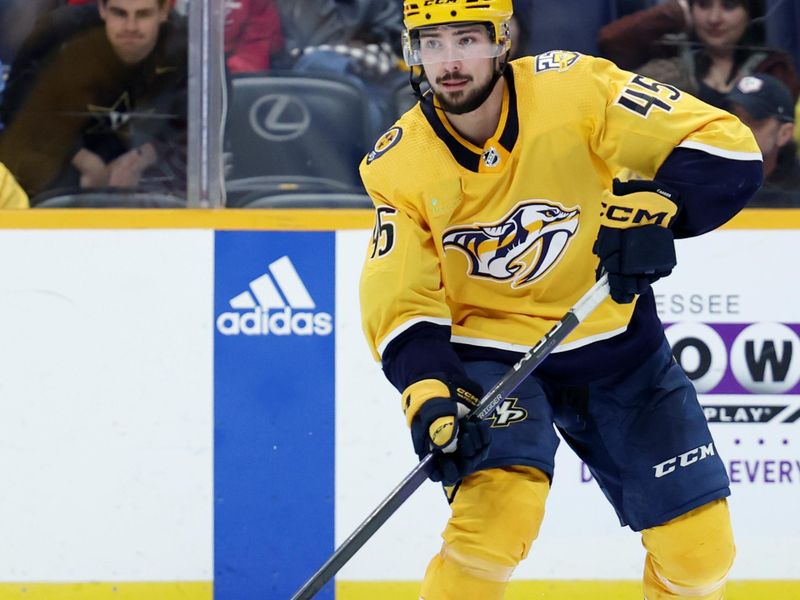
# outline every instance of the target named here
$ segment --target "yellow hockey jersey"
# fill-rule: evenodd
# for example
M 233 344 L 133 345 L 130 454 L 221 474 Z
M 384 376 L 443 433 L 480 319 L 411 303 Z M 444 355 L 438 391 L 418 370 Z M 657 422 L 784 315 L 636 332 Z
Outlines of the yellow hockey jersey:
M 29 200 L 27 195 L 10 172 L 7 169 L 4 164 L 0 163 L 0 209 L 15 208 L 29 208 Z
M 564 51 L 556 51 L 520 59 L 509 64 L 500 122 L 494 135 L 480 148 L 460 136 L 433 102 L 421 102 L 399 119 L 361 163 L 360 173 L 375 206 L 375 225 L 362 274 L 360 294 L 364 329 L 375 358 L 380 359 L 388 345 L 419 322 L 451 327 L 452 343 L 524 353 L 550 329 L 594 282 L 598 260 L 591 251 L 599 229 L 602 192 L 610 189 L 614 176 L 628 169 L 650 180 L 675 147 L 693 149 L 735 161 L 757 161 L 762 158 L 751 132 L 732 116 L 672 87 L 622 70 L 606 60 Z M 635 304 L 620 305 L 608 299 L 555 351 L 564 352 L 624 333 Z

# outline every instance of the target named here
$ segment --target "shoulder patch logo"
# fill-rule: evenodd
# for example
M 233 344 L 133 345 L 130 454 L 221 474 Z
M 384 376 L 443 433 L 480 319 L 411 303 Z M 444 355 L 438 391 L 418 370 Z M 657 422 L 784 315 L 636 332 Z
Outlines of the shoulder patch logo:
M 402 137 L 403 133 L 402 128 L 398 127 L 394 127 L 382 135 L 377 141 L 373 149 L 367 156 L 366 162 L 369 164 L 386 153 L 393 147 L 398 144 Z
M 570 51 L 554 50 L 536 56 L 535 70 L 537 74 L 550 71 L 564 72 L 570 69 L 581 58 L 581 54 Z
M 518 204 L 496 223 L 454 227 L 444 232 L 443 245 L 445 249 L 454 248 L 462 252 L 470 259 L 469 273 L 470 277 L 485 278 L 500 282 L 511 281 L 511 287 L 515 289 L 534 282 L 544 276 L 558 263 L 578 228 L 580 213 L 578 208 L 566 209 L 558 204 L 540 200 L 529 200 Z

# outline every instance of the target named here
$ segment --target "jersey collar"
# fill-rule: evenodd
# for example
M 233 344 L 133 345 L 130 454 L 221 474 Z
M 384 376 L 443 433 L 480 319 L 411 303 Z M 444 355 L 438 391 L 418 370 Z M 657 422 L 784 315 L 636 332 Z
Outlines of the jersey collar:
M 477 173 L 485 171 L 481 167 L 483 155 L 493 147 L 497 145 L 501 146 L 506 156 L 513 151 L 519 132 L 519 123 L 513 70 L 510 65 L 506 69 L 504 75 L 506 81 L 500 119 L 497 130 L 493 136 L 488 140 L 482 149 L 459 135 L 447 120 L 443 111 L 435 106 L 433 101 L 424 101 L 420 103 L 422 111 L 428 122 L 436 134 L 447 146 L 455 160 L 464 168 Z

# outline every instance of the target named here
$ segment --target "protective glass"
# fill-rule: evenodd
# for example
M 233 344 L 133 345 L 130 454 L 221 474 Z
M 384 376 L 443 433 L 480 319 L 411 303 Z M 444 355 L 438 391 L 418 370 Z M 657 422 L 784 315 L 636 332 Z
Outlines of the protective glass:
M 492 38 L 486 25 L 482 23 L 457 23 L 452 25 L 435 25 L 417 28 L 410 33 L 404 32 L 403 49 L 405 62 L 410 66 L 416 66 L 450 61 L 498 57 L 506 51 L 508 44 L 495 42 Z

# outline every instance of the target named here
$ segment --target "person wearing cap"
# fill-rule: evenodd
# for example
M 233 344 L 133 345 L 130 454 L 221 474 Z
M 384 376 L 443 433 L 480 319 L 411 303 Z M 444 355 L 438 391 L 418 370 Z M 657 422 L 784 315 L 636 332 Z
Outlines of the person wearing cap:
M 415 453 L 421 458 L 433 452 L 431 479 L 442 482 L 451 509 L 441 550 L 429 563 L 420 594 L 424 600 L 500 600 L 508 581 L 537 538 L 555 468 L 556 430 L 586 464 L 617 513 L 620 523 L 640 533 L 645 549 L 644 591 L 648 600 L 721 600 L 735 552 L 728 507 L 729 482 L 691 381 L 673 359 L 649 284 L 670 274 L 675 262 L 674 239 L 699 235 L 720 226 L 745 206 L 762 182 L 761 153 L 750 130 L 729 113 L 703 103 L 674 87 L 621 70 L 609 61 L 568 51 L 553 51 L 509 61 L 511 0 L 404 0 L 403 52 L 419 102 L 382 135 L 360 165 L 361 178 L 375 206 L 375 225 L 361 276 L 360 293 L 363 328 L 374 357 L 398 392 Z M 483 418 L 464 416 L 585 293 L 606 272 L 611 294 L 537 369 Z M 624 169 L 641 174 L 644 180 L 623 182 L 612 178 Z
M 800 160 L 797 155 L 797 146 L 794 140 L 795 128 L 795 106 L 790 92 L 782 82 L 768 75 L 753 75 L 741 79 L 727 97 L 733 113 L 752 130 L 763 155 L 765 181 L 763 187 L 749 205 L 769 207 L 800 207 Z
M 796 99 L 800 93 L 800 84 L 792 56 L 768 46 L 766 31 L 767 0 L 665 0 L 609 23 L 600 30 L 598 44 L 601 54 L 622 67 L 673 85 L 715 106 L 726 108 L 725 96 L 740 77 L 756 73 L 769 74 L 785 82 Z

